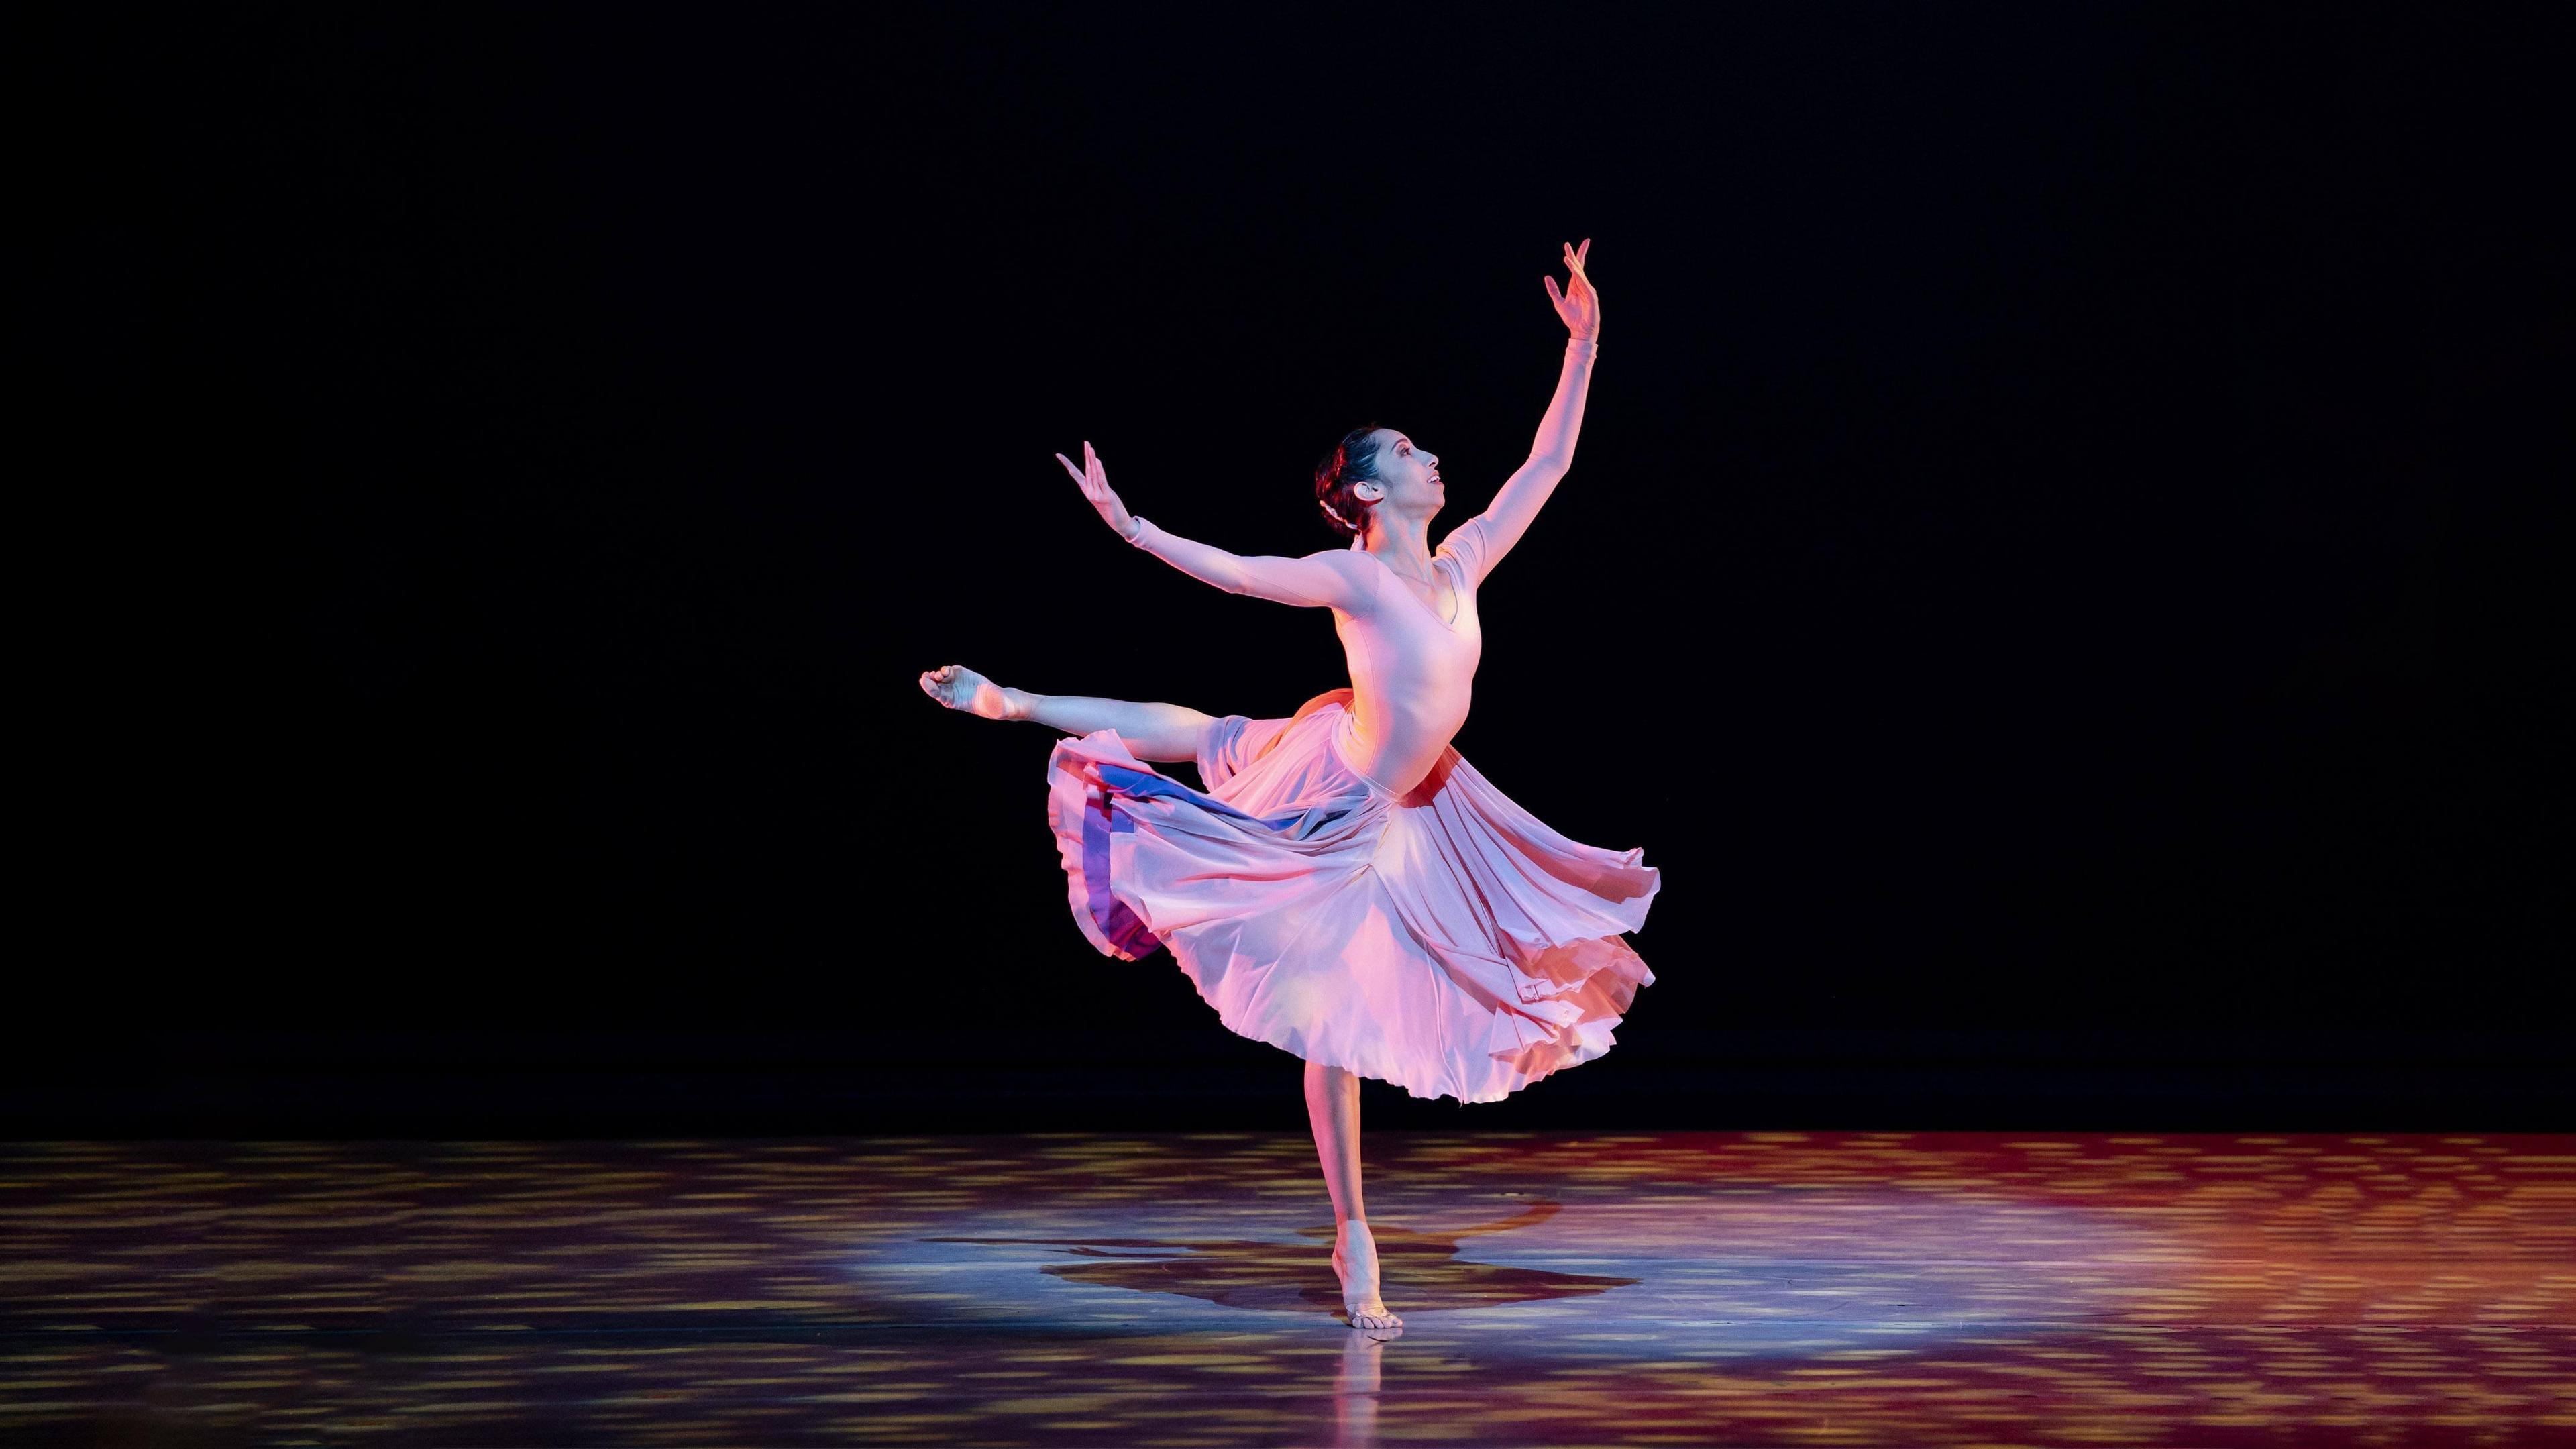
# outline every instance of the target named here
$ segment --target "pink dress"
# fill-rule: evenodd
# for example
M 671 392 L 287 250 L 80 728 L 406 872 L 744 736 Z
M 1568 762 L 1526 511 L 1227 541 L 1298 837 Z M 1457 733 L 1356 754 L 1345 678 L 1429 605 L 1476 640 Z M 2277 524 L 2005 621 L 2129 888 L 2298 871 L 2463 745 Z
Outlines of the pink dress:
M 1433 557 L 1455 591 L 1457 617 L 1445 621 L 1384 564 L 1365 554 L 1378 594 L 1366 616 L 1334 610 L 1355 681 L 1278 720 L 1229 715 L 1212 725 L 1197 760 L 1203 788 L 1190 788 L 1133 757 L 1114 730 L 1059 740 L 1048 761 L 1051 812 L 1075 921 L 1098 951 L 1133 961 L 1165 946 L 1227 1029 L 1301 1057 L 1402 1086 L 1414 1097 L 1493 1102 L 1546 1075 L 1604 1054 L 1637 989 L 1655 978 L 1620 933 L 1640 929 L 1660 880 L 1635 849 L 1618 853 L 1567 839 L 1512 802 L 1445 741 L 1462 721 L 1482 637 L 1473 597 L 1487 565 L 1483 516 L 1450 532 Z M 1402 794 L 1360 772 L 1354 760 L 1429 759 L 1428 770 Z M 1355 734 L 1364 716 L 1390 721 Z

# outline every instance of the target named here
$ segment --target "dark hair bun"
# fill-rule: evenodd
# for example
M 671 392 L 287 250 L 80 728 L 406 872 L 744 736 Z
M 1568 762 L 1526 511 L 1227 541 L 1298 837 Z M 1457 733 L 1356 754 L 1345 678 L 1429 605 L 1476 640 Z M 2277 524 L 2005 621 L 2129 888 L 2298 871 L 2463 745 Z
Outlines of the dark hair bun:
M 1345 538 L 1357 538 L 1365 528 L 1371 505 L 1352 492 L 1359 482 L 1376 481 L 1378 446 L 1374 438 L 1380 426 L 1371 422 L 1346 434 L 1317 466 L 1314 476 L 1314 495 L 1327 526 Z

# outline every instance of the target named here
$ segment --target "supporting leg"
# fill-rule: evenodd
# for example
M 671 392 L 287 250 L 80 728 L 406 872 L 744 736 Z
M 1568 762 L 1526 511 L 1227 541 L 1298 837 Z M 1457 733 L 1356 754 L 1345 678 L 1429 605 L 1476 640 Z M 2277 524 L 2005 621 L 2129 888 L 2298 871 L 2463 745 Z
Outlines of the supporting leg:
M 1402 1319 L 1386 1309 L 1381 1297 L 1378 1255 L 1365 1213 L 1361 1181 L 1359 1077 L 1343 1069 L 1308 1061 L 1304 1069 L 1304 1087 L 1313 1132 L 1336 1220 L 1336 1241 L 1331 1260 L 1342 1285 L 1347 1318 L 1353 1328 L 1391 1328 L 1401 1326 Z

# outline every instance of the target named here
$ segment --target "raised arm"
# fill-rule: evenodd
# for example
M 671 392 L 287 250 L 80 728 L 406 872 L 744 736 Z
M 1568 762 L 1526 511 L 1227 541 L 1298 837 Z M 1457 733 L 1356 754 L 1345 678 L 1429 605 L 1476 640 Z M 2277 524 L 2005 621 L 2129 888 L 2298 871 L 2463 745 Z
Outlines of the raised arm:
M 1367 607 L 1369 596 L 1355 572 L 1347 550 L 1327 550 L 1301 557 L 1244 556 L 1175 535 L 1126 510 L 1106 481 L 1104 467 L 1089 443 L 1084 443 L 1085 465 L 1079 468 L 1061 454 L 1056 455 L 1107 524 L 1123 538 L 1197 579 L 1227 591 L 1305 607 L 1334 607 L 1357 613 Z
M 1590 376 L 1596 356 L 1600 321 L 1600 300 L 1585 272 L 1588 239 L 1579 247 L 1567 247 L 1564 260 L 1572 276 L 1561 294 L 1552 276 L 1542 278 L 1547 291 L 1570 336 L 1557 388 L 1538 429 L 1528 459 L 1509 478 L 1481 516 L 1485 524 L 1486 542 L 1483 567 L 1487 573 L 1518 541 L 1570 467 L 1580 429 Z

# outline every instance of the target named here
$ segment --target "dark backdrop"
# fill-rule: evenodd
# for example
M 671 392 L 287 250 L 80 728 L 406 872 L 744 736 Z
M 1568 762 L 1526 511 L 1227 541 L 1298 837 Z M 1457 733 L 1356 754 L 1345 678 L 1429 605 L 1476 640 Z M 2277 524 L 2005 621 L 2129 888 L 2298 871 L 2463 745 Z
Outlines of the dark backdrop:
M 69 569 L 35 630 L 55 667 L 34 922 L 4 1103 L 13 1131 L 760 1131 L 1293 1125 L 1296 1061 L 1225 1033 L 1169 961 L 1101 958 L 1074 930 L 1041 804 L 1050 731 L 941 712 L 913 677 L 948 661 L 1027 687 L 1275 716 L 1344 679 L 1327 617 L 1212 591 L 1110 537 L 1048 455 L 1095 441 L 1129 503 L 1171 529 L 1250 553 L 1327 548 L 1304 478 L 1342 429 L 1382 419 L 1443 456 L 1461 519 L 1519 462 L 1554 378 L 1562 332 L 1538 285 L 1564 241 L 1593 236 L 1606 339 L 1576 469 L 1483 595 L 1488 645 L 1461 751 L 1541 818 L 1665 872 L 1641 950 L 1657 971 L 1608 1057 L 1474 1112 L 1371 1087 L 1372 1125 L 2568 1126 L 2564 744 L 2539 711 L 2565 660 L 2540 603 L 2564 534 L 2523 428 L 2563 410 L 2564 255 L 2538 225 L 2536 10 L 1773 5 L 1646 21 L 1549 7 L 1379 19 L 931 7 L 889 23 L 848 12 L 253 13 L 60 29 L 42 332 L 78 434 L 64 520 L 21 546 Z

